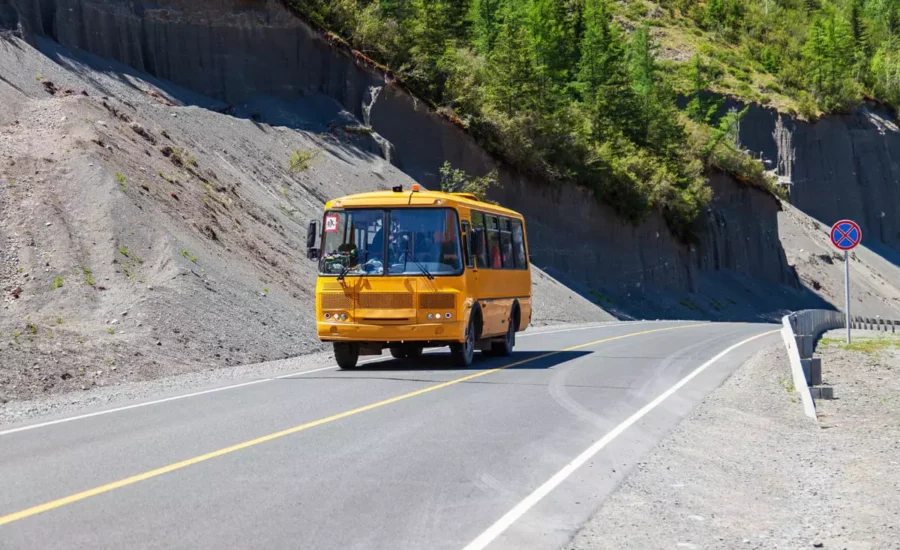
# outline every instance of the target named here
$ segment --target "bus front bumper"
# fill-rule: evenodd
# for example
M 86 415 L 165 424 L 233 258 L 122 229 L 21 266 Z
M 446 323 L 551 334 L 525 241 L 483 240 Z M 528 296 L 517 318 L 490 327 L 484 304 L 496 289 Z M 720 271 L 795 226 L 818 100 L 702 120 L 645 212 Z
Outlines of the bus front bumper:
M 437 342 L 441 341 L 452 342 L 463 342 L 465 337 L 464 322 L 448 322 L 444 323 L 392 325 L 388 324 L 363 324 L 332 322 L 317 322 L 317 333 L 320 341 L 377 342 Z

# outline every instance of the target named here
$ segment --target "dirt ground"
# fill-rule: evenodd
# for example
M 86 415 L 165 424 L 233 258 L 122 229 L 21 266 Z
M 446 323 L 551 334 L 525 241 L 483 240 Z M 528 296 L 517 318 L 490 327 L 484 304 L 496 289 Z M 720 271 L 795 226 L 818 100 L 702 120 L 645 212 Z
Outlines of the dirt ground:
M 775 345 L 748 361 L 639 465 L 570 544 L 570 550 L 640 548 L 788 549 L 823 548 L 859 550 L 900 548 L 900 379 L 900 337 L 891 342 L 845 350 L 828 339 L 820 347 L 825 382 L 833 384 L 837 400 L 818 403 L 819 424 L 805 416 L 791 382 L 790 369 L 783 346 Z

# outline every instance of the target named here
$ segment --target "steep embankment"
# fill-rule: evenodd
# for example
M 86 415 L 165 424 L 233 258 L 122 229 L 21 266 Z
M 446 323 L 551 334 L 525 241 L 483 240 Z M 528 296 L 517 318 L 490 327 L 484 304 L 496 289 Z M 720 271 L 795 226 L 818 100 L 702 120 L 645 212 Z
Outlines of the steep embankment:
M 125 5 L 102 0 L 4 0 L 17 8 L 17 22 L 27 36 L 46 35 L 66 44 L 118 61 L 234 105 L 235 113 L 254 116 L 272 124 L 290 123 L 290 110 L 272 107 L 274 97 L 282 107 L 297 107 L 297 98 L 321 93 L 335 99 L 390 143 L 390 162 L 426 186 L 436 186 L 438 167 L 446 160 L 472 174 L 481 174 L 498 167 L 502 184 L 495 197 L 528 216 L 534 262 L 587 293 L 593 292 L 605 305 L 624 315 L 692 317 L 753 318 L 762 313 L 817 304 L 788 265 L 777 235 L 778 201 L 756 190 L 742 188 L 723 176 L 713 182 L 718 195 L 701 223 L 706 227 L 695 246 L 686 246 L 672 235 L 659 214 L 637 227 L 624 222 L 611 209 L 597 204 L 590 191 L 574 187 L 551 187 L 495 162 L 461 129 L 404 90 L 391 77 L 355 53 L 335 45 L 273 0 L 216 2 L 194 1 L 135 2 Z M 734 292 L 736 297 L 722 301 L 722 293 Z
M 875 107 L 861 105 L 848 115 L 826 117 L 814 123 L 796 119 L 769 108 L 751 105 L 739 131 L 741 144 L 764 160 L 790 188 L 790 202 L 808 215 L 829 226 L 838 220 L 848 218 L 857 221 L 864 231 L 865 243 L 896 264 L 900 264 L 900 172 L 897 160 L 900 156 L 900 129 L 891 114 Z

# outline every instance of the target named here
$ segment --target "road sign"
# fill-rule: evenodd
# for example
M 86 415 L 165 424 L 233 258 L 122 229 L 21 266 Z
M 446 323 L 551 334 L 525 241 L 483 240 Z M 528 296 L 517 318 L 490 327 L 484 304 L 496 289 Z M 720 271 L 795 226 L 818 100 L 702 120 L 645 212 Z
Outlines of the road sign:
M 849 252 L 860 244 L 862 237 L 862 232 L 858 224 L 850 220 L 842 220 L 835 223 L 832 227 L 830 237 L 833 244 L 839 249 L 844 251 L 845 283 L 845 319 L 847 335 L 847 343 L 851 343 L 850 286 Z
M 830 234 L 832 243 L 841 250 L 846 251 L 851 250 L 860 244 L 862 237 L 862 233 L 859 225 L 852 221 L 848 220 L 841 220 L 833 225 Z

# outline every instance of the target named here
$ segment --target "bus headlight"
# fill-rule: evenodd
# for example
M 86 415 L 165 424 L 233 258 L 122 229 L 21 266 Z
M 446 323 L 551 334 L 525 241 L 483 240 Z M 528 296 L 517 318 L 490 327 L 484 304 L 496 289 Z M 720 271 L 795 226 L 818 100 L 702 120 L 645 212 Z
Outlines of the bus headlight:
M 328 320 L 331 318 L 331 313 L 325 313 L 324 316 L 325 319 Z
M 341 318 L 342 321 L 346 321 L 348 317 L 346 313 L 342 313 L 340 318 Z
M 429 320 L 434 319 L 434 315 L 433 313 L 429 313 L 428 312 L 427 317 Z
M 448 312 L 444 315 L 446 319 L 450 319 L 452 316 L 453 315 L 449 312 Z

